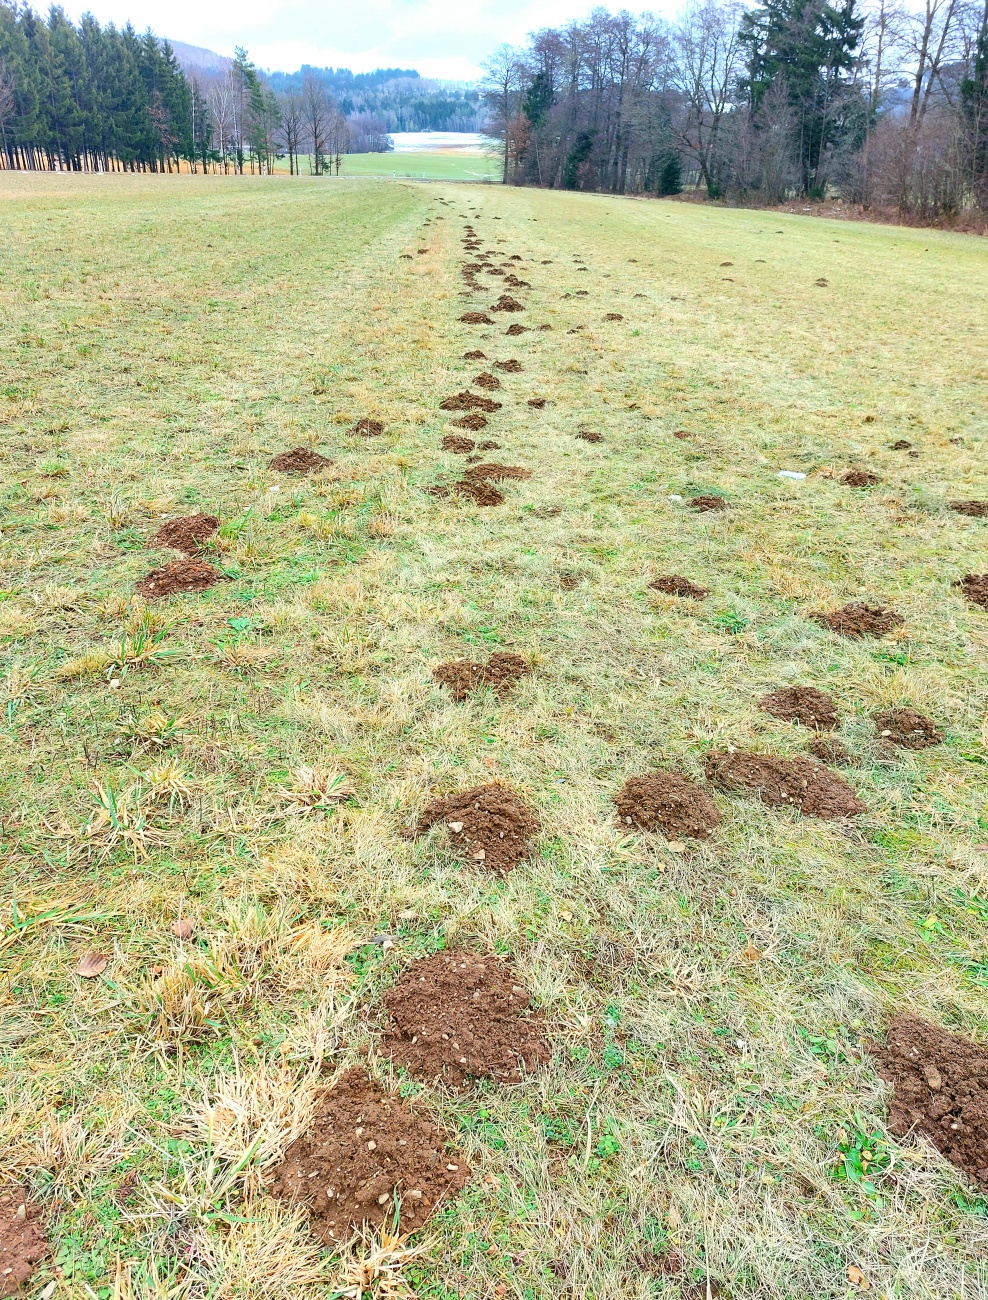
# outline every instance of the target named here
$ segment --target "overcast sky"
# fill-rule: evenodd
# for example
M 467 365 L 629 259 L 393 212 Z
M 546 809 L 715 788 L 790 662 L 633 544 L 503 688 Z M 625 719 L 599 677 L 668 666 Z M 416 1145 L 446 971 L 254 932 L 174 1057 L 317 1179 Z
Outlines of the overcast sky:
M 150 26 L 157 34 L 231 55 L 236 44 L 244 45 L 257 66 L 291 71 L 306 63 L 316 66 L 344 66 L 360 72 L 383 66 L 413 67 L 428 76 L 452 79 L 472 79 L 478 75 L 478 64 L 501 42 L 521 43 L 529 31 L 584 16 L 594 5 L 588 0 L 355 0 L 331 4 L 318 0 L 94 0 L 90 3 L 66 3 L 66 10 L 75 18 L 89 8 L 101 22 L 132 22 L 140 31 Z M 634 11 L 667 9 L 669 3 L 614 3 Z

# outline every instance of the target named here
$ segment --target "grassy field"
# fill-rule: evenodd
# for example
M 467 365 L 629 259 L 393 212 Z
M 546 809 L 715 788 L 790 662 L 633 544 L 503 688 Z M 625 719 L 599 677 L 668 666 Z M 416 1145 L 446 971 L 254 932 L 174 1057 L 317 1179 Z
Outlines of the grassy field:
M 858 1295 L 971 1299 L 988 1295 L 988 1201 L 926 1143 L 894 1139 L 867 1044 L 901 1008 L 982 1039 L 988 1036 L 985 666 L 988 617 L 950 585 L 986 568 L 986 522 L 948 512 L 947 499 L 986 495 L 988 245 L 974 238 L 721 209 L 483 186 L 212 177 L 88 178 L 0 175 L 0 425 L 2 438 L 3 874 L 0 914 L 0 1188 L 23 1184 L 43 1204 L 53 1254 L 34 1274 L 29 1294 L 93 1300 L 165 1297 L 309 1298 L 356 1295 L 361 1246 L 332 1256 L 311 1237 L 304 1215 L 265 1194 L 267 1172 L 336 1068 L 360 1062 L 451 1131 L 474 1171 L 466 1191 L 438 1214 L 403 1277 L 418 1297 L 788 1299 Z M 382 994 L 411 959 L 455 941 L 512 956 L 550 1024 L 554 1061 L 519 1085 L 453 1092 L 403 1079 L 378 1050 Z M 723 821 L 713 839 L 684 850 L 616 825 L 612 798 L 626 778 L 662 766 L 702 779 L 704 753 L 726 745 L 802 754 L 807 732 L 755 708 L 766 689 L 806 682 L 835 695 L 866 814 L 845 826 L 717 793 Z M 439 838 L 405 836 L 429 797 L 496 778 L 522 792 L 542 820 L 537 854 L 502 881 L 463 864 Z M 521 361 L 489 426 L 504 460 L 533 470 L 495 509 L 422 491 L 455 468 L 438 400 L 471 381 L 467 348 Z M 211 557 L 231 581 L 145 606 L 133 584 L 170 554 L 146 549 L 162 518 L 200 510 L 222 519 Z M 528 311 L 490 328 L 463 325 L 460 281 L 462 214 L 472 213 L 486 247 L 522 255 Z M 520 651 L 535 669 L 504 699 L 485 691 L 458 705 L 430 677 L 438 661 L 498 648 Z M 894 604 L 905 626 L 884 641 L 839 639 L 807 617 L 855 598 Z M 882 749 L 870 713 L 907 703 L 934 717 L 947 741 L 920 754 Z M 299 481 L 269 471 L 271 456 L 301 443 L 333 459 L 329 473 Z M 325 816 L 302 814 L 319 782 L 312 768 L 345 773 L 353 794 Z M 656 595 L 647 583 L 671 571 L 712 589 L 702 604 Z M 698 516 L 682 499 L 712 490 L 729 498 L 730 511 Z M 848 467 L 873 469 L 881 482 L 864 492 L 836 481 Z M 73 973 L 91 949 L 110 958 L 95 980 Z M 852 1155 L 874 1146 L 873 1177 L 855 1178 Z M 387 426 L 373 441 L 347 432 L 363 416 Z M 513 318 L 553 330 L 501 337 Z
M 349 154 L 344 156 L 340 175 L 347 178 L 366 177 L 403 178 L 470 182 L 499 180 L 501 172 L 499 160 L 484 153 L 453 149 L 379 154 Z M 277 173 L 288 173 L 287 160 L 282 159 L 277 162 Z M 302 166 L 305 170 L 307 165 L 303 160 Z

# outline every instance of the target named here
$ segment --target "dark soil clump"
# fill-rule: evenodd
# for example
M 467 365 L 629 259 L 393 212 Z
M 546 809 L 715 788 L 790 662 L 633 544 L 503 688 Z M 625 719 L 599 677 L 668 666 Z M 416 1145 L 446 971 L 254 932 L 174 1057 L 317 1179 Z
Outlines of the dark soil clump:
M 484 372 L 474 377 L 472 383 L 478 387 L 490 390 L 498 389 L 502 386 L 500 380 L 495 376 L 488 372 Z
M 505 962 L 456 950 L 423 958 L 412 965 L 383 999 L 393 1025 L 383 1038 L 382 1047 L 417 1078 L 426 1082 L 441 1078 L 447 1083 L 461 1088 L 474 1078 L 489 1078 L 508 1083 L 520 1082 L 524 1074 L 551 1059 L 540 1018 L 524 1016 L 532 997 Z
M 656 772 L 647 776 L 630 778 L 614 799 L 621 822 L 649 831 L 661 830 L 671 841 L 682 837 L 706 839 L 723 819 L 709 794 L 691 780 L 671 772 Z
M 441 483 L 424 489 L 429 495 L 439 498 L 445 498 L 457 493 L 471 500 L 476 504 L 484 507 L 502 505 L 505 500 L 504 494 L 485 481 L 474 481 L 464 479 L 453 483 Z
M 181 551 L 190 556 L 197 554 L 202 544 L 215 532 L 219 525 L 219 519 L 215 516 L 201 513 L 195 515 L 171 520 L 165 523 L 152 538 L 150 543 L 150 547 L 168 547 Z
M 531 838 L 538 828 L 536 818 L 515 793 L 499 783 L 495 782 L 432 801 L 426 808 L 419 820 L 417 830 L 420 835 L 437 823 L 446 823 L 452 842 L 474 865 L 483 866 L 497 874 L 504 874 L 516 867 L 531 851 Z
M 483 360 L 487 359 L 485 353 L 481 350 L 476 349 L 467 351 L 463 354 L 463 358 L 467 360 Z
M 474 440 L 463 435 L 454 435 L 450 434 L 443 437 L 442 444 L 442 450 L 458 454 L 467 454 L 473 451 L 476 445 Z
M 913 445 L 910 441 L 904 439 L 900 439 L 890 445 L 890 449 L 895 450 L 908 450 L 912 449 Z
M 948 502 L 948 508 L 963 515 L 976 518 L 983 518 L 988 517 L 988 501 L 974 500 L 956 500 Z
M 704 600 L 709 594 L 709 589 L 701 587 L 681 575 L 662 575 L 649 584 L 649 588 L 665 594 L 696 600 Z
M 41 1208 L 30 1201 L 23 1189 L 15 1188 L 0 1195 L 0 1297 L 13 1297 L 32 1276 L 36 1267 L 49 1253 L 48 1243 L 40 1224 Z
M 840 481 L 843 485 L 855 487 L 869 487 L 874 486 L 880 482 L 879 477 L 872 472 L 860 470 L 853 470 L 847 472 L 841 477 Z
M 817 730 L 830 730 L 839 726 L 839 717 L 834 702 L 831 697 L 813 687 L 796 686 L 780 688 L 762 697 L 758 702 L 758 708 L 777 718 L 788 721 L 795 721 Z
M 327 1246 L 350 1237 L 363 1223 L 375 1230 L 394 1217 L 395 1203 L 399 1202 L 402 1232 L 413 1232 L 422 1226 L 439 1203 L 465 1186 L 471 1171 L 457 1151 L 448 1150 L 444 1134 L 427 1119 L 417 1117 L 398 1096 L 385 1092 L 358 1067 L 346 1071 L 320 1099 L 310 1128 L 289 1147 L 269 1186 L 275 1196 L 306 1204 L 312 1216 L 312 1230 Z
M 690 500 L 689 504 L 694 508 L 700 512 L 723 511 L 728 508 L 728 503 L 724 498 L 716 495 L 700 495 Z
M 944 736 L 931 719 L 911 708 L 899 708 L 872 714 L 873 719 L 882 739 L 911 750 L 921 750 L 943 743 Z
M 382 422 L 368 418 L 361 418 L 353 427 L 352 432 L 364 437 L 373 437 L 380 436 L 384 431 L 384 426 Z
M 789 760 L 763 754 L 736 751 L 732 753 L 715 752 L 708 755 L 705 764 L 707 780 L 725 789 L 753 791 L 764 803 L 774 807 L 791 806 L 799 809 L 803 814 L 830 820 L 855 816 L 867 811 L 866 806 L 844 780 L 820 765 L 798 756 Z
M 831 766 L 847 766 L 852 764 L 852 757 L 844 744 L 836 738 L 820 736 L 811 741 L 807 748 L 808 752 L 824 763 Z
M 596 431 L 592 430 L 581 430 L 576 435 L 578 439 L 591 443 L 599 443 L 603 441 L 603 435 Z
M 895 1090 L 889 1109 L 889 1128 L 894 1135 L 903 1137 L 913 1130 L 921 1132 L 943 1156 L 983 1188 L 988 1185 L 988 1049 L 962 1035 L 950 1033 L 915 1016 L 902 1013 L 889 1026 L 887 1046 L 871 1045 L 879 1076 Z
M 465 390 L 444 399 L 440 404 L 440 410 L 462 411 L 478 410 L 491 413 L 500 409 L 502 404 Z
M 456 701 L 463 700 L 473 691 L 483 686 L 490 686 L 500 694 L 504 694 L 517 680 L 531 672 L 527 662 L 519 655 L 509 652 L 494 652 L 486 664 L 465 660 L 449 661 L 438 666 L 432 673 L 435 680 L 449 689 Z
M 528 332 L 529 328 L 517 322 L 510 325 L 505 332 L 507 336 L 516 336 Z
M 820 625 L 840 634 L 854 638 L 869 636 L 882 637 L 904 625 L 904 618 L 889 607 L 870 605 L 864 602 L 851 602 L 836 611 L 811 613 L 809 617 Z
M 492 305 L 491 310 L 501 312 L 517 312 L 525 310 L 524 306 L 509 295 L 503 293 L 496 303 Z
M 482 451 L 501 449 L 501 445 L 495 441 L 490 439 L 486 439 L 478 444 L 478 449 Z
M 506 359 L 508 360 L 494 362 L 494 368 L 503 372 L 510 373 L 517 373 L 521 372 L 523 368 L 520 362 L 515 359 Z
M 988 609 L 988 574 L 967 574 L 959 581 L 951 585 L 960 589 L 963 595 L 969 600 L 983 608 Z
M 481 324 L 494 325 L 493 319 L 484 312 L 471 311 L 463 314 L 460 318 L 461 322 L 469 324 Z
M 455 426 L 476 431 L 485 428 L 488 422 L 485 416 L 478 412 L 472 412 L 459 419 L 452 422 Z
M 547 403 L 546 399 L 542 398 L 531 398 L 533 399 L 528 399 L 527 404 L 530 408 L 538 410 L 544 409 Z
M 136 591 L 149 600 L 185 592 L 202 592 L 226 577 L 222 572 L 201 559 L 190 558 L 183 560 L 176 560 L 151 571 L 135 585 Z
M 270 463 L 270 468 L 280 472 L 298 474 L 307 474 L 321 471 L 331 464 L 330 460 L 309 448 L 298 447 L 292 450 L 280 453 L 273 458 Z
M 521 467 L 504 465 L 496 462 L 485 462 L 471 467 L 466 474 L 467 478 L 474 481 L 483 480 L 524 480 L 532 477 L 532 471 Z
M 611 312 L 605 314 L 603 318 L 604 321 L 620 321 L 624 319 L 623 314 Z

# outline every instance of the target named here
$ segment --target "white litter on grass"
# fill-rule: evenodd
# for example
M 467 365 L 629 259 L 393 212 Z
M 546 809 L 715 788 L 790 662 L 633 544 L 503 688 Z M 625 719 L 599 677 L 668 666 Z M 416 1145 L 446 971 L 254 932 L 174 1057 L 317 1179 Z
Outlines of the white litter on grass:
M 787 470 L 782 470 L 777 473 L 777 477 L 793 480 L 805 480 L 807 476 L 805 473 Z
M 668 498 L 671 501 L 681 502 L 684 498 L 680 495 L 676 494 L 670 494 Z

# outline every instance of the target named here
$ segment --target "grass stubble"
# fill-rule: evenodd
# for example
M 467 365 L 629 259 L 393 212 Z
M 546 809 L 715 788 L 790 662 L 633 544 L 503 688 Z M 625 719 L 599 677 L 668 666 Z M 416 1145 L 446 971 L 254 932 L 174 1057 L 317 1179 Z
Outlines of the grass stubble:
M 727 1297 L 950 1296 L 988 1295 L 988 1202 L 925 1142 L 895 1140 L 866 1043 L 903 1007 L 980 1038 L 986 1033 L 985 616 L 950 584 L 986 566 L 985 524 L 947 510 L 948 499 L 984 497 L 985 245 L 963 236 L 586 196 L 441 185 L 191 179 L 0 176 L 3 479 L 2 600 L 3 887 L 0 896 L 0 1185 L 24 1185 L 45 1205 L 53 1254 L 31 1283 L 71 1296 L 417 1294 L 421 1296 Z M 425 1238 L 358 1241 L 334 1256 L 318 1248 L 302 1213 L 264 1193 L 265 1173 L 308 1122 L 320 1089 L 356 1062 L 446 1127 L 475 1172 L 469 1188 L 432 1218 Z M 377 1054 L 383 993 L 411 960 L 454 943 L 509 956 L 552 1030 L 553 1063 L 513 1088 L 483 1084 L 462 1094 L 416 1084 Z M 834 696 L 866 814 L 843 826 L 714 791 L 723 820 L 711 839 L 682 846 L 617 825 L 612 799 L 626 779 L 663 766 L 702 782 L 704 753 L 730 745 L 793 757 L 813 736 L 757 709 L 766 691 L 799 683 Z M 489 425 L 501 460 L 532 469 L 496 509 L 422 490 L 461 471 L 438 400 L 470 384 L 469 348 L 521 360 Z M 537 854 L 502 879 L 462 863 L 442 832 L 408 838 L 429 799 L 498 779 L 538 810 Z M 134 583 L 176 553 L 146 549 L 162 522 L 201 510 L 222 521 L 201 555 L 230 578 L 203 593 L 143 603 Z M 463 212 L 489 248 L 524 256 L 526 316 L 461 326 L 464 309 L 489 309 L 501 290 L 461 297 Z M 534 670 L 504 695 L 483 689 L 458 704 L 431 676 L 440 661 L 519 652 Z M 808 618 L 852 599 L 892 605 L 906 623 L 883 641 L 840 639 Z M 888 754 L 870 715 L 907 705 L 929 715 L 947 735 L 943 746 Z M 271 456 L 301 444 L 332 459 L 325 473 L 296 480 L 269 470 Z M 670 571 L 711 589 L 700 602 L 648 590 Z M 110 959 L 95 980 L 73 974 L 91 951 Z M 713 491 L 729 509 L 698 515 L 687 502 Z M 862 467 L 880 479 L 865 492 L 838 481 Z M 364 417 L 385 425 L 372 443 L 349 432 Z M 553 330 L 500 337 L 515 319 Z M 905 436 L 920 457 L 888 449 Z

